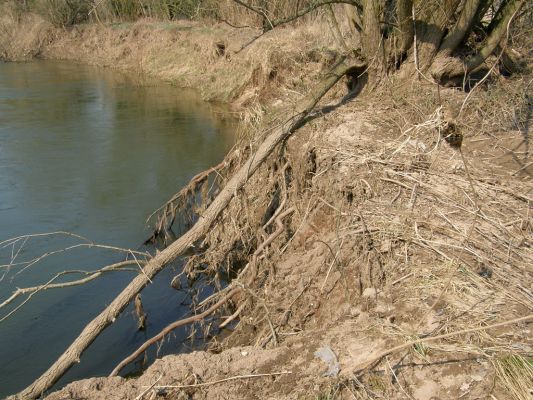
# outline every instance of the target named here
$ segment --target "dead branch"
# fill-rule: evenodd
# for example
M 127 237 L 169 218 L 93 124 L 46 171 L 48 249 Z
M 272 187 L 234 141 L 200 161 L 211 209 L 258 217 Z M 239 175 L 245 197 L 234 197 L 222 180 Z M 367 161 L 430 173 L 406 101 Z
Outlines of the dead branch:
M 247 379 L 261 377 L 268 377 L 281 375 L 292 374 L 292 371 L 284 371 L 280 372 L 272 373 L 254 374 L 235 376 L 214 381 L 188 385 L 168 385 L 154 386 L 155 389 L 180 389 L 201 387 L 213 385 L 230 381 L 243 379 Z
M 465 334 L 482 331 L 505 326 L 512 325 L 533 320 L 533 313 L 527 316 L 491 325 L 481 327 L 462 330 L 432 337 L 428 337 L 411 341 L 382 352 L 356 367 L 353 373 L 356 374 L 360 373 L 374 366 L 384 357 L 410 347 L 414 345 L 428 342 Z
M 225 296 L 215 304 L 201 313 L 193 316 L 173 322 L 167 326 L 155 336 L 145 342 L 136 350 L 130 355 L 120 362 L 113 370 L 109 376 L 111 377 L 116 376 L 125 366 L 133 361 L 149 347 L 153 344 L 162 339 L 169 333 L 178 327 L 196 322 L 201 320 L 213 313 L 230 300 L 235 294 L 242 289 L 237 287 L 232 290 Z
M 1 249 L 12 245 L 12 256 L 10 262 L 6 264 L 0 265 L 0 269 L 4 269 L 8 270 L 13 267 L 18 267 L 23 266 L 15 275 L 19 275 L 34 265 L 51 256 L 68 252 L 72 250 L 83 248 L 108 250 L 126 253 L 133 256 L 137 255 L 150 258 L 152 256 L 147 252 L 142 252 L 113 246 L 98 244 L 82 236 L 65 232 L 50 232 L 52 233 L 34 234 L 21 236 L 3 241 L 0 245 Z M 27 242 L 29 238 L 38 237 L 50 236 L 59 234 L 65 235 L 81 239 L 85 241 L 85 243 L 79 243 L 59 249 L 46 252 L 30 260 L 15 263 L 15 261 L 22 248 Z M 21 247 L 14 253 L 15 245 L 20 241 L 22 241 Z
M 170 262 L 182 254 L 198 240 L 205 236 L 236 194 L 240 191 L 254 173 L 280 143 L 285 140 L 301 126 L 305 123 L 306 118 L 324 95 L 351 69 L 364 67 L 365 63 L 355 60 L 349 65 L 344 57 L 324 78 L 311 92 L 307 97 L 297 104 L 294 114 L 274 130 L 266 137 L 257 150 L 236 172 L 191 229 L 165 249 L 149 261 L 143 269 L 144 274 L 139 274 L 115 299 L 110 305 L 88 324 L 70 346 L 48 370 L 25 389 L 15 396 L 19 399 L 35 399 L 52 386 L 74 363 L 79 362 L 81 355 L 106 327 L 113 323 L 120 313 L 143 288 L 148 284 L 150 279 L 156 275 Z
M 267 23 L 263 25 L 264 31 L 272 30 L 276 27 L 293 21 L 321 7 L 334 4 L 346 4 L 356 6 L 360 4 L 355 0 L 331 0 L 313 1 L 306 7 L 287 17 L 274 20 L 270 20 L 263 9 L 251 5 L 241 0 L 232 0 L 236 3 L 261 16 Z
M 10 297 L 0 304 L 0 309 L 6 306 L 22 295 L 26 294 L 30 294 L 29 298 L 24 303 L 33 295 L 38 292 L 50 289 L 64 288 L 81 285 L 89 282 L 97 278 L 106 272 L 120 270 L 123 266 L 131 265 L 145 264 L 145 261 L 129 260 L 112 264 L 95 271 L 70 270 L 61 272 L 57 274 L 44 284 L 31 287 L 21 288 L 17 288 Z M 53 282 L 62 276 L 75 273 L 87 275 L 86 277 L 73 281 L 58 283 L 51 283 Z M 4 316 L 0 321 L 1 322 L 8 316 Z

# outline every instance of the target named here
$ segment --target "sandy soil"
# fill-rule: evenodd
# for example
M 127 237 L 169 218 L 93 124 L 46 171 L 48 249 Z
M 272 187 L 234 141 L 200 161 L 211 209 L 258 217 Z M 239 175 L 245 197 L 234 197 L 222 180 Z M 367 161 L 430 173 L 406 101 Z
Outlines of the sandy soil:
M 314 149 L 316 164 L 308 188 L 297 195 L 299 214 L 286 228 L 295 233 L 278 239 L 261 267 L 255 292 L 262 301 L 250 301 L 233 332 L 214 351 L 164 357 L 137 379 L 99 378 L 77 382 L 47 397 L 51 399 L 104 398 L 132 399 L 146 391 L 145 398 L 208 399 L 332 399 L 336 398 L 441 399 L 527 398 L 532 370 L 524 368 L 509 381 L 500 367 L 511 358 L 532 353 L 531 326 L 525 323 L 473 332 L 402 349 L 383 358 L 378 365 L 359 371 L 375 355 L 409 340 L 480 327 L 527 315 L 532 308 L 531 232 L 527 194 L 532 189 L 529 173 L 511 154 L 519 154 L 524 145 L 520 132 L 504 131 L 497 139 L 480 134 L 465 139 L 463 151 L 485 215 L 475 218 L 472 189 L 467 179 L 461 154 L 440 140 L 432 127 L 424 127 L 403 136 L 383 120 L 389 115 L 383 102 L 378 106 L 354 102 L 344 105 L 290 139 L 289 152 L 295 170 L 303 164 L 310 149 Z M 326 347 L 337 357 L 338 368 L 321 360 L 316 353 Z M 515 248 L 517 260 L 499 263 L 500 251 L 507 252 L 504 241 Z M 509 392 L 511 388 L 529 381 L 520 393 Z M 476 230 L 465 239 L 474 222 Z M 268 318 L 276 332 L 273 337 Z M 499 239 L 485 237 L 491 233 Z

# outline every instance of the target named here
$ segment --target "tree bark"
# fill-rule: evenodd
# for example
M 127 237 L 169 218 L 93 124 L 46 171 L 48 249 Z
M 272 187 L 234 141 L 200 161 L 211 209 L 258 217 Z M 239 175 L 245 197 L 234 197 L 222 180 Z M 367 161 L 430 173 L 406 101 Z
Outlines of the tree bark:
M 514 0 L 509 2 L 502 8 L 500 13 L 495 17 L 496 23 L 492 30 L 483 47 L 475 56 L 466 61 L 467 71 L 470 72 L 477 68 L 485 61 L 487 57 L 493 53 L 507 32 L 509 23 L 519 10 L 525 4 L 526 0 Z
M 419 47 L 418 46 L 419 66 L 421 71 L 426 71 L 431 65 L 437 53 L 447 25 L 451 20 L 456 11 L 461 0 L 445 0 L 443 1 L 433 2 L 427 5 L 416 22 L 417 35 Z
M 475 19 L 474 17 L 473 27 L 480 25 L 480 24 L 492 3 L 492 1 L 486 0 L 481 0 L 481 3 L 476 14 Z
M 380 18 L 384 3 L 383 0 L 364 0 L 363 5 L 363 21 L 362 44 L 362 50 L 367 60 L 369 67 L 371 80 L 369 83 L 371 87 L 386 73 L 385 62 L 385 56 L 383 38 L 380 23 Z
M 402 54 L 406 53 L 411 47 L 413 43 L 414 37 L 414 25 L 412 17 L 413 0 L 397 0 L 397 16 L 400 34 L 399 32 L 400 52 Z
M 462 10 L 459 18 L 454 28 L 444 39 L 439 49 L 439 56 L 449 57 L 454 50 L 460 45 L 463 39 L 467 36 L 471 29 L 475 20 L 481 1 L 482 0 L 466 0 L 466 1 Z
M 431 73 L 434 78 L 440 82 L 472 72 L 482 65 L 486 58 L 492 54 L 498 46 L 507 32 L 508 27 L 511 20 L 525 3 L 527 0 L 513 0 L 506 3 L 495 18 L 498 18 L 498 22 L 485 42 L 485 44 L 477 54 L 465 60 L 453 57 L 440 57 L 436 59 L 431 68 Z
M 16 395 L 13 399 L 34 399 L 40 396 L 47 390 L 75 363 L 80 362 L 81 355 L 105 328 L 114 322 L 120 313 L 131 301 L 165 265 L 177 258 L 195 242 L 205 236 L 218 217 L 232 199 L 279 143 L 287 138 L 304 123 L 305 119 L 325 93 L 354 66 L 347 64 L 343 58 L 325 77 L 314 89 L 311 93 L 296 106 L 295 114 L 279 127 L 266 137 L 257 150 L 233 176 L 192 228 L 163 251 L 156 255 L 143 269 L 143 273 L 138 275 L 113 301 L 110 305 L 88 324 L 70 346 L 46 372 L 28 387 Z

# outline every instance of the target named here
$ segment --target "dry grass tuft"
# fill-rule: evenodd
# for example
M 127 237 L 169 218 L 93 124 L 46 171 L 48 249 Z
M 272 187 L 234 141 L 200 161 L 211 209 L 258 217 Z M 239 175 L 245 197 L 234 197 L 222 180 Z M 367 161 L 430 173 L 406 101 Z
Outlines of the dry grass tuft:
M 0 3 L 0 60 L 4 59 L 14 61 L 27 61 L 40 56 L 44 47 L 52 38 L 54 31 L 53 27 L 38 15 L 21 13 L 14 3 L 8 2 Z
M 529 400 L 533 395 L 533 357 L 526 358 L 519 355 L 510 355 L 505 357 L 494 359 L 493 362 L 499 379 L 514 399 L 521 400 Z

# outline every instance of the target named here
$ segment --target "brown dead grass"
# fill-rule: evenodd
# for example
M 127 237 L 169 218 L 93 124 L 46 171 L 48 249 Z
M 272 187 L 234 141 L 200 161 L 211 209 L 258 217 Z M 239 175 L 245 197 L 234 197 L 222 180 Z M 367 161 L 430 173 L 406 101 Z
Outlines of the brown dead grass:
M 286 232 L 273 244 L 260 264 L 259 273 L 249 289 L 253 293 L 233 334 L 225 341 L 226 346 L 247 345 L 276 348 L 291 337 L 305 337 L 306 346 L 316 349 L 325 342 L 332 343 L 341 360 L 343 385 L 331 382 L 339 399 L 354 392 L 373 398 L 477 398 L 491 395 L 504 399 L 510 384 L 516 399 L 531 395 L 524 383 L 533 351 L 528 324 L 523 324 L 469 334 L 416 346 L 381 363 L 377 371 L 353 375 L 360 365 L 380 351 L 413 339 L 450 333 L 530 315 L 533 308 L 533 254 L 531 250 L 531 168 L 526 148 L 525 120 L 518 121 L 510 111 L 525 107 L 523 76 L 498 87 L 498 93 L 509 100 L 488 118 L 478 121 L 479 126 L 498 126 L 498 133 L 472 129 L 479 108 L 488 114 L 486 102 L 495 86 L 472 96 L 468 109 L 457 123 L 464 137 L 462 153 L 441 139 L 446 110 L 466 98 L 462 93 L 445 89 L 440 95 L 447 100 L 442 106 L 432 88 L 423 86 L 399 93 L 393 90 L 376 97 L 365 97 L 340 107 L 308 125 L 288 142 L 287 149 L 273 156 L 269 168 L 263 169 L 225 215 L 221 230 L 215 229 L 206 239 L 207 252 L 199 259 L 219 268 L 235 266 L 241 254 L 250 254 L 272 231 L 261 226 L 274 209 L 296 207 L 297 212 L 286 221 Z M 503 372 L 499 360 L 523 359 L 521 372 Z M 290 175 L 280 172 L 287 162 L 290 166 Z
M 409 341 L 481 327 L 530 315 L 533 309 L 533 265 L 531 213 L 531 167 L 528 163 L 526 120 L 517 118 L 511 111 L 528 107 L 523 84 L 527 77 L 519 77 L 474 93 L 463 115 L 455 121 L 464 137 L 462 152 L 449 146 L 442 137 L 447 111 L 466 99 L 464 94 L 449 89 L 441 91 L 442 105 L 434 88 L 418 85 L 409 89 L 387 88 L 381 93 L 361 97 L 346 105 L 325 104 L 327 114 L 310 122 L 255 175 L 202 244 L 203 252 L 190 260 L 188 272 L 195 275 L 197 265 L 209 265 L 212 272 L 243 267 L 274 229 L 264 223 L 283 210 L 293 207 L 297 210 L 284 220 L 285 229 L 258 261 L 256 278 L 250 283 L 242 270 L 237 279 L 247 290 L 247 296 L 235 299 L 235 309 L 241 308 L 240 322 L 216 350 L 249 347 L 283 351 L 284 357 L 269 365 L 268 371 L 290 368 L 294 375 L 276 378 L 272 384 L 261 384 L 261 397 L 286 399 L 309 398 L 385 398 L 389 399 L 474 398 L 527 398 L 531 395 L 529 382 L 533 345 L 528 322 L 459 335 L 414 346 L 386 357 L 375 367 L 362 373 L 358 369 L 376 354 Z M 324 367 L 312 354 L 323 345 L 329 345 L 338 356 L 342 373 L 336 378 L 323 378 Z M 488 109 L 496 94 L 508 100 L 491 114 Z M 256 386 L 238 393 L 244 398 L 255 398 Z M 193 398 L 211 398 L 214 392 L 195 392 Z M 244 157 L 247 151 L 242 149 L 232 157 Z M 472 126 L 491 127 L 476 130 Z
M 51 25 L 41 18 L 32 14 L 21 14 L 7 3 L 2 3 L 0 6 L 0 60 L 27 61 L 39 56 L 46 45 L 52 38 L 54 29 Z

